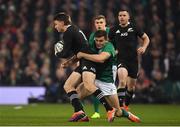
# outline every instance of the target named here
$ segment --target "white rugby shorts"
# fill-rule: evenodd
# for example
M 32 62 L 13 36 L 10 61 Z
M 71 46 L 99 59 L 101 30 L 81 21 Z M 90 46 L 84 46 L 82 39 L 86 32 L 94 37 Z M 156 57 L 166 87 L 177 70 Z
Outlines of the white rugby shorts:
M 103 92 L 103 95 L 107 96 L 108 95 L 112 95 L 117 94 L 117 89 L 114 83 L 107 83 L 96 79 L 95 81 L 95 85 Z

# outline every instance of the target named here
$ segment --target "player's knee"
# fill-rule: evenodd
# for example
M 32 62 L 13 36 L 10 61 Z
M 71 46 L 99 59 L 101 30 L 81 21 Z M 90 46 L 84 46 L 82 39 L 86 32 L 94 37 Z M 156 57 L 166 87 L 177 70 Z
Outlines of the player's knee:
M 120 80 L 120 84 L 119 84 L 121 87 L 125 87 L 126 85 L 126 80 Z
M 127 85 L 128 91 L 135 91 L 135 84 L 130 84 L 132 85 L 129 84 Z
M 65 83 L 63 87 L 66 92 L 67 92 L 67 85 Z
M 71 91 L 71 87 L 67 84 L 65 83 L 63 87 L 67 94 L 69 91 Z
M 89 91 L 92 93 L 96 90 L 96 85 L 95 87 L 94 83 L 89 82 L 85 81 L 82 83 L 84 83 L 84 87 Z

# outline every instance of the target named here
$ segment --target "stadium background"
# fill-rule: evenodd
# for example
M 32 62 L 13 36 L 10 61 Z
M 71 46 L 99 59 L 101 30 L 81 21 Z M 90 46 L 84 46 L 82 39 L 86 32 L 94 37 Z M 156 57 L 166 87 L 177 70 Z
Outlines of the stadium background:
M 59 69 L 60 64 L 63 60 L 58 60 L 53 53 L 53 44 L 58 41 L 59 34 L 54 31 L 52 22 L 53 18 L 53 15 L 60 11 L 64 11 L 70 14 L 74 23 L 80 27 L 85 33 L 88 38 L 93 29 L 93 22 L 92 18 L 98 14 L 102 14 L 106 16 L 108 26 L 112 26 L 117 20 L 117 13 L 120 8 L 130 9 L 134 21 L 149 35 L 151 42 L 146 54 L 141 59 L 142 63 L 139 71 L 140 75 L 137 83 L 136 94 L 134 101 L 136 103 L 180 103 L 180 28 L 180 0 L 0 0 L 0 86 L 42 86 L 46 87 L 45 100 L 47 102 L 60 103 L 67 102 L 67 98 L 63 90 L 63 83 L 72 71 L 74 67 L 70 67 L 66 69 Z

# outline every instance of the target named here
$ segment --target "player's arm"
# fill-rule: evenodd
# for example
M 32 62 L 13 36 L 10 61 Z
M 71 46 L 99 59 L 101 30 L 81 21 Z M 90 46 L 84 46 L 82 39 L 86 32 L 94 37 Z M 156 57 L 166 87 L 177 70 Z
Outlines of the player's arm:
M 146 53 L 145 52 L 149 44 L 149 40 L 150 42 L 148 35 L 140 28 L 135 25 L 134 28 L 135 26 L 136 36 L 138 36 L 142 41 L 142 43 L 141 43 L 139 48 L 137 49 L 137 53 L 140 54 Z
M 102 52 L 99 54 L 89 54 L 81 52 L 80 51 L 77 55 L 77 56 L 79 59 L 82 58 L 95 62 L 102 63 L 106 62 L 104 61 L 107 60 L 111 55 L 111 54 L 107 52 Z
M 55 55 L 59 58 L 68 58 L 70 56 L 70 52 L 72 45 L 73 39 L 73 35 L 71 31 L 67 32 L 69 33 L 64 33 L 63 41 L 60 41 L 56 43 L 54 47 L 55 51 Z
M 62 68 L 65 68 L 72 65 L 77 63 L 79 60 L 76 56 L 75 54 L 74 56 L 73 56 L 65 61 L 65 63 L 64 61 L 61 65 Z
M 146 50 L 148 46 L 150 41 L 148 36 L 145 32 L 141 37 L 142 41 L 143 41 L 141 46 L 137 49 L 138 54 L 143 54 Z

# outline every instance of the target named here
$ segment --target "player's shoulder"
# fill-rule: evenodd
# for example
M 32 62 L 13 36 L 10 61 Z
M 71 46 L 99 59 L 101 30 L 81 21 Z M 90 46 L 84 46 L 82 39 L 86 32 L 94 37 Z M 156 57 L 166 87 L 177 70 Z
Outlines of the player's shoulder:
M 136 23 L 132 22 L 129 22 L 128 27 L 131 28 L 137 29 L 137 27 Z
M 79 28 L 78 27 L 74 25 L 70 25 L 68 28 L 68 31 L 74 32 L 75 31 L 79 31 Z
M 109 33 L 111 34 L 115 34 L 119 29 L 119 26 L 117 25 L 113 25 L 115 26 L 110 27 Z
M 75 25 L 72 25 L 68 27 L 67 31 L 68 35 L 75 36 L 79 36 L 81 30 Z
M 106 47 L 114 48 L 113 44 L 109 41 L 105 44 L 105 48 Z
M 94 37 L 95 33 L 96 32 L 91 32 L 90 37 Z
M 110 28 L 111 32 L 113 30 L 117 30 L 119 27 L 119 25 L 115 24 L 117 25 L 115 25 L 111 27 Z

